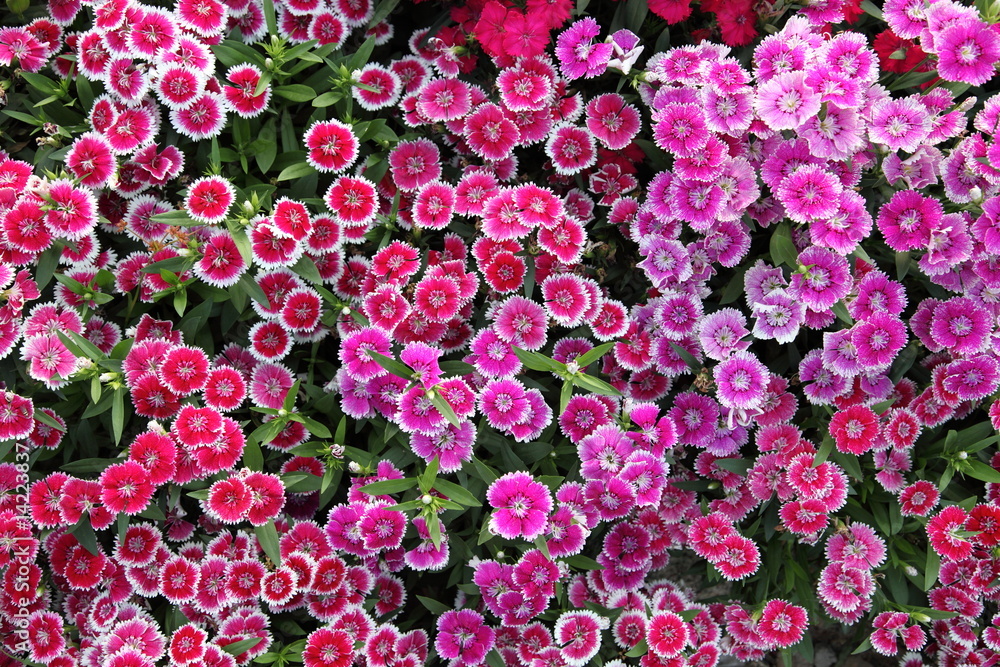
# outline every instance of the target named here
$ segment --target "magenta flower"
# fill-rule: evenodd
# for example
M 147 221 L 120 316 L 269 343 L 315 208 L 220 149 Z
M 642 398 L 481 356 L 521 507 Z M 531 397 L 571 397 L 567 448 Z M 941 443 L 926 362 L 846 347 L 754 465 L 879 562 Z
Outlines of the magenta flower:
M 704 116 L 699 106 L 694 104 L 668 104 L 654 113 L 653 135 L 657 145 L 664 150 L 671 152 L 679 156 L 693 156 L 703 149 L 708 141 L 709 133 Z
M 553 167 L 557 174 L 570 175 L 578 173 L 594 165 L 597 158 L 597 149 L 594 135 L 587 129 L 581 128 L 567 123 L 563 123 L 554 128 L 545 144 L 546 155 L 552 160 Z
M 235 190 L 228 180 L 215 176 L 209 176 L 198 179 L 190 185 L 184 203 L 184 207 L 192 219 L 209 224 L 216 224 L 222 221 L 235 200 Z
M 580 78 L 592 78 L 604 72 L 613 53 L 613 44 L 592 42 L 600 34 L 600 26 L 593 18 L 587 17 L 575 22 L 557 37 L 555 51 L 563 75 L 570 80 Z
M 734 351 L 714 368 L 713 375 L 716 385 L 716 392 L 720 404 L 724 407 L 744 412 L 758 409 L 762 404 L 770 374 L 765 365 L 754 355 L 746 351 Z
M 804 608 L 789 603 L 779 599 L 767 602 L 756 625 L 761 638 L 771 648 L 786 648 L 798 643 L 801 639 L 808 623 L 808 617 Z
M 485 624 L 482 615 L 470 609 L 446 611 L 437 620 L 438 633 L 435 642 L 435 648 L 441 657 L 449 659 L 459 659 L 466 664 L 479 664 L 494 645 L 495 631 Z
M 936 306 L 931 317 L 929 332 L 935 344 L 948 348 L 955 354 L 963 355 L 974 354 L 982 350 L 993 330 L 993 320 L 982 306 L 972 299 L 965 297 L 955 297 Z
M 441 173 L 440 154 L 436 145 L 428 139 L 422 138 L 410 141 L 400 141 L 393 149 L 389 157 L 390 170 L 393 180 L 398 187 L 404 190 L 415 190 L 424 184 L 439 178 Z
M 937 199 L 923 196 L 915 190 L 904 190 L 895 192 L 889 202 L 883 205 L 879 211 L 876 222 L 888 246 L 894 250 L 904 252 L 908 250 L 923 249 L 927 246 L 932 233 L 938 226 L 942 218 L 943 212 L 941 204 Z
M 799 272 L 793 274 L 789 291 L 810 309 L 816 311 L 826 311 L 848 294 L 852 285 L 848 262 L 845 258 L 829 250 L 816 246 L 810 246 L 801 252 L 798 259 L 800 265 L 806 268 L 805 273 Z
M 490 518 L 490 530 L 508 539 L 522 538 L 529 541 L 544 533 L 553 504 L 549 490 L 529 474 L 524 472 L 512 472 L 504 475 L 492 483 L 487 492 L 487 500 L 495 510 Z
M 854 326 L 851 341 L 857 352 L 858 359 L 862 366 L 868 369 L 887 368 L 898 353 L 905 346 L 908 339 L 905 324 L 896 316 L 885 313 L 874 313 L 866 320 L 859 322 Z
M 586 124 L 588 128 L 602 145 L 613 150 L 621 150 L 628 145 L 641 128 L 641 120 L 638 110 L 633 106 L 625 103 L 624 98 L 617 94 L 603 94 L 595 97 L 589 101 L 585 109 L 586 113 Z
M 795 130 L 819 112 L 821 104 L 820 95 L 806 84 L 806 73 L 802 71 L 790 71 L 778 74 L 773 78 L 758 86 L 754 104 L 754 109 L 767 126 L 774 130 Z
M 544 308 L 540 305 L 529 299 L 519 296 L 512 296 L 497 306 L 494 315 L 494 329 L 501 339 L 511 342 L 514 346 L 529 350 L 536 350 L 544 345 L 547 335 L 548 322 Z
M 328 121 L 317 121 L 308 128 L 303 137 L 303 143 L 308 150 L 307 161 L 318 170 L 326 172 L 340 172 L 351 166 L 358 157 L 359 142 L 349 125 L 335 120 Z
M 806 165 L 797 169 L 781 181 L 776 191 L 779 200 L 785 208 L 787 216 L 793 220 L 803 223 L 830 217 L 836 212 L 843 187 L 836 176 L 818 165 Z
M 759 300 L 751 304 L 753 314 L 756 319 L 753 331 L 755 337 L 761 339 L 773 339 L 780 343 L 789 343 L 793 341 L 805 319 L 806 306 L 786 289 L 775 289 Z
M 1000 59 L 1000 39 L 991 26 L 977 19 L 965 19 L 949 25 L 934 35 L 934 45 L 938 55 L 937 70 L 939 75 L 947 81 L 962 82 L 974 85 L 982 85 L 991 79 L 995 72 L 995 66 Z
M 589 610 L 564 612 L 556 622 L 553 631 L 555 642 L 561 649 L 566 663 L 572 667 L 582 667 L 597 653 L 601 646 L 602 631 L 610 626 L 609 620 L 599 616 L 594 612 Z
M 927 136 L 931 128 L 931 117 L 927 109 L 919 102 L 911 98 L 880 100 L 873 105 L 870 114 L 871 118 L 868 128 L 869 137 L 874 143 L 883 144 L 893 151 L 898 150 L 913 152 Z

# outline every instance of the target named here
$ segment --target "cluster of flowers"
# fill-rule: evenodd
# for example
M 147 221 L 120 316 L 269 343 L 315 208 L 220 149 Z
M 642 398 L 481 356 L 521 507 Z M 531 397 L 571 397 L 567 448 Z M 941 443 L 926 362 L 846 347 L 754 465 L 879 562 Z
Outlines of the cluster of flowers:
M 235 224 L 236 189 L 221 175 L 190 180 L 180 207 L 195 224 L 183 235 L 151 216 L 175 210 L 169 195 L 184 170 L 184 153 L 157 142 L 162 104 L 175 131 L 197 142 L 222 132 L 229 112 L 252 119 L 273 102 L 262 70 L 245 63 L 218 77 L 210 46 L 235 26 L 249 42 L 263 34 L 263 11 L 257 3 L 179 2 L 174 11 L 114 0 L 99 5 L 91 30 L 63 36 L 81 8 L 72 3 L 20 33 L 0 32 L 0 56 L 36 72 L 64 46 L 76 55 L 76 72 L 105 84 L 88 115 L 89 127 L 64 154 L 69 178 L 39 178 L 28 163 L 0 160 L 2 232 L 0 359 L 19 347 L 29 377 L 57 390 L 87 369 L 65 336 L 78 334 L 106 356 L 127 337 L 120 380 L 137 415 L 171 424 L 153 424 L 95 481 L 53 472 L 30 486 L 31 519 L 45 538 L 0 506 L 0 538 L 21 540 L 51 564 L 51 587 L 31 563 L 29 658 L 47 664 L 150 666 L 165 654 L 178 664 L 232 665 L 262 655 L 271 643 L 268 613 L 302 610 L 325 625 L 309 635 L 302 657 L 307 665 L 349 665 L 358 653 L 376 667 L 424 663 L 430 647 L 457 664 L 481 664 L 494 649 L 510 664 L 587 664 L 610 636 L 625 651 L 647 642 L 643 665 L 714 665 L 723 651 L 749 659 L 799 642 L 807 624 L 806 609 L 777 598 L 754 610 L 739 604 L 701 606 L 674 585 L 650 581 L 675 549 L 688 548 L 734 582 L 758 572 L 761 548 L 736 526 L 762 504 L 776 498 L 783 531 L 816 545 L 847 501 L 850 478 L 792 423 L 800 402 L 831 408 L 828 451 L 872 458 L 880 486 L 898 496 L 902 515 L 928 517 L 941 498 L 933 483 L 908 479 L 919 434 L 969 413 L 1000 387 L 995 328 L 1000 298 L 1000 172 L 994 168 L 1000 100 L 988 99 L 965 137 L 969 104 L 942 87 L 900 99 L 878 84 L 879 56 L 859 33 L 824 36 L 821 25 L 845 18 L 844 3 L 815 3 L 756 46 L 749 72 L 726 47 L 708 43 L 653 54 L 638 80 L 638 102 L 617 91 L 585 97 L 571 82 L 634 68 L 644 47 L 628 29 L 602 39 L 599 23 L 585 17 L 560 33 L 548 57 L 548 32 L 567 20 L 568 7 L 522 12 L 494 0 L 423 45 L 423 31 L 411 36 L 411 54 L 354 72 L 354 98 L 363 109 L 393 115 L 418 136 L 392 145 L 384 178 L 369 178 L 352 123 L 317 119 L 302 134 L 309 164 L 332 180 L 318 212 L 311 202 L 279 197 L 269 212 Z M 488 485 L 488 532 L 505 540 L 537 542 L 511 562 L 476 558 L 470 565 L 484 604 L 439 615 L 436 638 L 377 622 L 407 601 L 401 571 L 440 570 L 450 559 L 448 528 L 391 508 L 399 500 L 361 487 L 408 476 L 386 460 L 353 477 L 344 501 L 318 521 L 319 493 L 290 494 L 277 474 L 236 468 L 248 441 L 233 413 L 248 403 L 273 419 L 295 413 L 293 346 L 338 335 L 340 370 L 325 384 L 346 416 L 396 424 L 416 456 L 448 475 L 473 459 L 477 413 L 494 432 L 527 443 L 555 422 L 578 453 L 580 479 L 550 488 L 527 472 L 509 471 Z M 956 616 L 931 625 L 935 652 L 953 662 L 991 659 L 1000 644 L 994 628 L 976 635 L 984 600 L 995 600 L 996 490 L 981 505 L 945 507 L 927 522 L 928 543 L 945 560 L 929 604 Z M 262 291 L 245 338 L 212 358 L 171 326 L 146 315 L 130 330 L 97 314 L 109 288 L 147 303 L 191 277 L 219 289 L 247 282 Z M 886 2 L 886 20 L 899 38 L 917 40 L 946 80 L 982 85 L 1000 60 L 1000 40 L 974 10 L 943 0 L 931 5 Z M 827 615 L 850 625 L 868 613 L 888 545 L 864 523 L 836 523 L 815 592 Z M 592 225 L 603 216 L 638 245 L 651 291 L 631 310 L 587 267 Z M 546 350 L 573 375 L 598 342 L 613 343 L 600 364 L 614 391 L 571 395 L 557 417 L 542 390 L 525 380 L 521 352 Z M 373 16 L 371 2 L 293 2 L 278 5 L 278 23 L 286 38 L 336 45 Z M 906 322 L 906 289 L 868 261 L 861 245 L 877 228 L 889 250 L 923 254 L 909 267 L 954 296 L 921 299 Z M 56 449 L 60 416 L 11 391 L 1 394 L 0 437 Z M 773 229 L 773 265 L 758 261 L 744 272 L 746 308 L 705 309 L 711 277 L 745 260 L 754 228 Z M 803 354 L 796 387 L 760 361 L 748 338 L 792 344 L 807 330 L 823 332 L 822 347 Z M 872 647 L 885 654 L 922 648 L 927 636 L 903 611 L 876 615 Z M 166 501 L 165 526 L 129 524 L 109 554 L 70 530 L 85 516 L 98 532 L 147 510 L 157 494 Z M 41 292 L 26 269 L 57 243 L 64 270 L 53 300 L 24 310 Z M 477 59 L 461 49 L 471 32 L 498 66 L 494 91 L 459 78 Z M 927 351 L 928 387 L 890 376 L 898 355 L 916 342 Z M 643 185 L 636 166 L 645 113 L 651 137 L 671 165 Z M 189 618 L 168 638 L 140 601 L 161 595 Z M 614 621 L 587 611 L 564 611 L 551 627 L 539 621 L 565 579 L 573 608 L 623 609 Z M 896 186 L 873 217 L 855 187 L 873 174 Z M 274 521 L 280 533 L 280 562 L 269 561 L 240 523 L 260 528 Z M 267 446 L 284 454 L 309 437 L 305 420 L 287 419 Z M 166 489 L 206 481 L 197 525 Z M 545 156 L 545 181 L 521 182 L 519 160 L 532 150 Z M 125 234 L 145 247 L 121 258 L 101 245 L 99 234 Z M 582 553 L 593 532 L 599 569 L 575 575 L 567 559 Z M 366 235 L 388 220 L 411 234 L 374 248 Z M 279 472 L 326 472 L 318 457 L 288 455 Z M 675 484 L 701 478 L 717 482 L 722 496 L 704 498 Z M 448 230 L 459 217 L 474 220 L 481 232 L 473 242 Z M 151 263 L 189 259 L 173 284 Z M 445 372 L 442 357 L 462 351 L 470 373 Z M 306 256 L 329 291 L 290 269 Z M 717 463 L 752 449 L 743 475 Z M 2 635 L 14 637 L 11 601 L 0 608 Z M 686 386 L 691 357 L 712 367 Z M 262 640 L 234 657 L 224 647 L 253 637 Z M 2 466 L 5 489 L 19 486 L 15 466 Z M 939 183 L 955 212 L 924 190 Z M 424 233 L 440 242 L 433 251 L 417 247 Z M 79 648 L 65 642 L 68 624 L 79 634 Z M 68 61 L 55 60 L 56 72 L 73 77 Z

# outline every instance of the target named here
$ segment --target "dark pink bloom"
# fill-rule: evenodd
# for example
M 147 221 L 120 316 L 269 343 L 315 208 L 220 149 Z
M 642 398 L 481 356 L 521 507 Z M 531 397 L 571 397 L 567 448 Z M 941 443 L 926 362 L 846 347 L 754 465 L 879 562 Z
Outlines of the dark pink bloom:
M 491 484 L 487 492 L 487 500 L 494 509 L 490 519 L 490 529 L 503 537 L 510 539 L 522 538 L 529 541 L 542 534 L 546 528 L 548 515 L 552 508 L 552 500 L 549 490 L 526 472 L 512 472 L 504 475 Z
M 304 134 L 303 141 L 308 150 L 307 159 L 310 164 L 320 171 L 340 172 L 351 166 L 357 159 L 359 152 L 359 142 L 352 130 L 351 126 L 336 120 L 314 122 Z

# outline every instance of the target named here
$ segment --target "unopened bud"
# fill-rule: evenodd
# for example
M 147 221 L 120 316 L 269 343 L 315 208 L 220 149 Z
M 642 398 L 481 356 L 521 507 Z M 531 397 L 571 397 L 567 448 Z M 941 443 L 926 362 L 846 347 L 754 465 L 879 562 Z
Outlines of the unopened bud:
M 959 451 L 961 452 L 958 452 L 957 456 L 959 460 L 964 460 L 968 459 L 968 452 L 964 451 Z
M 348 466 L 349 471 L 353 473 L 358 473 L 362 470 L 360 465 L 356 461 L 351 461 Z
M 429 494 L 425 494 L 421 496 L 421 502 L 425 505 L 430 505 L 433 501 L 433 497 Z
M 350 307 L 344 306 L 341 310 L 342 315 L 346 315 L 344 316 L 350 315 L 351 311 Z

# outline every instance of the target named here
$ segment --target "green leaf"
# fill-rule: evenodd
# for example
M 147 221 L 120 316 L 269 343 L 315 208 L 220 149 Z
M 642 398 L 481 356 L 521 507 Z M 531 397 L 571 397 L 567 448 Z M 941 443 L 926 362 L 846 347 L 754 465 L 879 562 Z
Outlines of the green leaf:
M 475 476 L 487 484 L 487 486 L 496 481 L 499 477 L 493 469 L 478 458 L 474 456 L 472 459 L 472 463 L 476 473 Z
M 288 85 L 278 86 L 273 89 L 273 94 L 297 103 L 301 103 L 313 100 L 317 95 L 315 90 L 308 86 L 301 84 L 290 84 Z
M 753 465 L 753 461 L 741 458 L 727 458 L 723 459 L 717 459 L 715 462 L 716 465 L 725 470 L 741 475 L 745 475 Z
M 99 473 L 117 461 L 111 458 L 87 458 L 68 462 L 59 467 L 63 471 L 72 474 Z
M 669 343 L 672 349 L 685 363 L 692 371 L 693 373 L 697 374 L 701 372 L 702 366 L 701 362 L 692 354 L 676 343 Z
M 272 0 L 263 0 L 263 5 L 268 34 L 273 36 L 278 35 L 278 31 L 276 17 L 275 8 Z
M 467 362 L 452 360 L 439 362 L 439 365 L 443 373 L 447 376 L 467 375 L 475 372 L 475 367 Z
M 138 517 L 150 519 L 156 521 L 165 521 L 166 517 L 164 513 L 158 505 L 150 503 L 143 511 L 139 513 Z
M 585 368 L 595 361 L 599 359 L 615 346 L 615 341 L 610 341 L 593 348 L 575 359 L 580 368 Z
M 313 99 L 311 103 L 313 107 L 322 108 L 331 106 L 343 98 L 343 94 L 339 91 L 328 91 Z
M 458 484 L 439 478 L 434 480 L 432 488 L 440 492 L 450 499 L 467 506 L 476 507 L 482 506 L 482 503 L 469 491 L 464 487 Z
M 413 478 L 384 480 L 371 483 L 360 488 L 362 492 L 372 495 L 385 495 L 401 492 L 417 486 L 418 480 Z
M 296 180 L 317 172 L 313 167 L 306 162 L 296 162 L 285 168 L 280 172 L 276 179 L 277 181 L 292 180 Z
M 600 570 L 605 568 L 596 561 L 586 556 L 577 554 L 563 559 L 562 560 L 570 566 L 577 569 L 586 570 Z
M 281 479 L 286 489 L 291 492 L 297 493 L 301 493 L 320 490 L 322 483 L 322 477 L 304 472 L 295 472 L 281 475 Z
M 645 655 L 648 651 L 648 645 L 645 639 L 641 639 L 636 645 L 625 654 L 626 657 L 640 657 Z
M 99 548 L 95 532 L 90 522 L 89 514 L 84 514 L 70 531 L 83 547 L 91 554 L 97 556 L 99 553 Z
M 502 657 L 496 649 L 492 649 L 486 656 L 486 661 L 490 667 L 506 667 Z
M 881 22 L 883 18 L 882 11 L 870 0 L 862 0 L 860 6 L 863 11 Z
M 849 326 L 854 325 L 854 320 L 850 315 L 844 302 L 842 301 L 838 301 L 831 307 L 831 311 L 843 322 Z
M 219 644 L 219 648 L 233 656 L 238 656 L 256 647 L 260 642 L 265 640 L 261 637 L 252 637 L 247 639 L 237 641 L 224 645 Z
M 568 403 L 572 396 L 574 384 L 571 380 L 568 379 L 564 381 L 560 394 L 560 402 L 559 415 L 565 413 Z
M 260 526 L 255 526 L 255 533 L 264 552 L 272 562 L 277 566 L 281 566 L 281 558 L 278 534 L 273 519 L 269 519 L 267 523 Z
M 832 452 L 835 445 L 835 442 L 833 438 L 827 435 L 823 439 L 819 450 L 814 458 L 812 467 L 817 467 L 826 461 Z
M 417 599 L 433 614 L 438 615 L 451 610 L 449 606 L 428 597 L 417 595 Z
M 323 280 L 318 268 L 312 258 L 304 254 L 291 268 L 296 273 L 310 282 L 314 284 L 322 284 Z
M 524 350 L 514 346 L 514 352 L 525 367 L 538 371 L 545 371 L 559 373 L 567 373 L 566 365 L 537 352 Z
M 436 513 L 432 513 L 424 516 L 428 531 L 429 536 L 435 548 L 440 548 L 442 539 L 441 528 L 441 523 L 439 518 Z
M 367 63 L 375 46 L 375 37 L 369 37 L 354 53 L 346 66 L 348 70 L 352 72 L 361 68 Z
M 52 278 L 58 263 L 63 248 L 60 244 L 47 248 L 39 257 L 35 277 L 36 282 L 40 290 L 44 289 Z
M 249 469 L 255 471 L 259 471 L 263 470 L 263 453 L 257 439 L 252 437 L 247 440 L 242 457 L 244 465 Z M 269 425 L 274 422 L 269 422 L 265 427 Z
M 319 438 L 331 438 L 331 433 L 327 427 L 318 421 L 312 418 L 302 414 L 298 414 L 301 420 L 311 434 Z
M 973 457 L 964 460 L 964 466 L 963 473 L 982 481 L 995 483 L 1000 481 L 1000 471 L 998 471 L 991 466 Z
M 33 414 L 34 419 L 51 428 L 61 432 L 66 432 L 66 427 L 48 414 L 40 410 L 36 410 Z
M 451 424 L 457 427 L 461 426 L 461 422 L 451 406 L 445 398 L 437 391 L 433 391 L 429 392 L 431 402 L 445 418 Z
M 769 249 L 772 261 L 776 265 L 784 264 L 795 269 L 798 267 L 798 252 L 792 239 L 789 224 L 786 222 L 782 222 L 775 229 L 771 236 Z
M 622 396 L 621 392 L 610 384 L 604 381 L 587 374 L 581 373 L 572 375 L 572 382 L 580 387 L 597 394 L 609 396 Z
M 204 223 L 197 222 L 190 217 L 187 212 L 179 210 L 173 210 L 163 213 L 161 213 L 150 216 L 150 220 L 155 223 L 160 223 L 169 225 L 182 227 L 189 226 L 200 226 Z M 189 261 L 182 257 L 176 257 L 170 259 Z M 160 262 L 155 262 L 154 264 L 160 264 Z M 162 260 L 166 262 L 170 260 Z
M 125 422 L 124 405 L 124 388 L 120 387 L 114 390 L 112 401 L 112 425 L 115 444 L 120 444 Z
M 368 25 L 369 28 L 373 27 L 388 17 L 391 12 L 398 6 L 400 0 L 382 0 L 377 6 L 375 11 Z
M 384 369 L 397 376 L 407 380 L 412 380 L 414 371 L 404 364 L 388 356 L 372 351 L 367 352 L 369 357 L 379 363 Z
M 924 572 L 923 591 L 929 591 L 937 582 L 941 564 L 941 558 L 930 544 L 928 544 Z
M 435 456 L 424 471 L 418 478 L 419 487 L 422 493 L 426 494 L 430 492 L 434 485 L 439 467 L 439 457 Z

